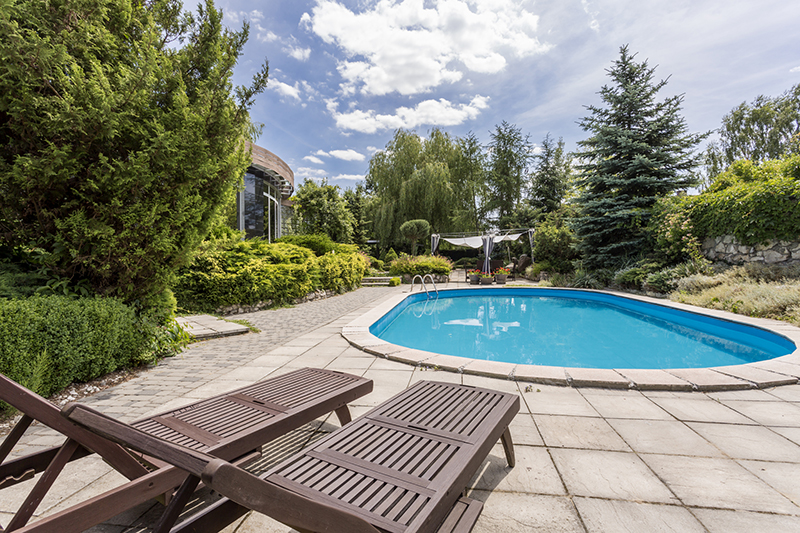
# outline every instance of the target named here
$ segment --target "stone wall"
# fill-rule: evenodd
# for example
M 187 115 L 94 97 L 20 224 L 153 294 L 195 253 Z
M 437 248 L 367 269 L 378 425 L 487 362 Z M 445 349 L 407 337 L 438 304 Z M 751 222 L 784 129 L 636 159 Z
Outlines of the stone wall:
M 702 245 L 702 251 L 705 257 L 713 261 L 722 261 L 733 264 L 752 263 L 779 264 L 788 264 L 800 262 L 800 241 L 770 241 L 765 244 L 750 246 L 743 245 L 737 241 L 735 237 L 728 235 L 714 238 L 707 238 Z

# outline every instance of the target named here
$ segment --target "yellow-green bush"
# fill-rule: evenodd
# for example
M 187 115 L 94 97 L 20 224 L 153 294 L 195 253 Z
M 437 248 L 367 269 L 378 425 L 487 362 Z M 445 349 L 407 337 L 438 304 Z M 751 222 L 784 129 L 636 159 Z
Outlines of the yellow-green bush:
M 183 269 L 180 273 L 174 289 L 179 305 L 186 310 L 197 311 L 212 311 L 228 305 L 250 305 L 270 300 L 277 304 L 288 302 L 301 297 L 316 289 L 345 290 L 358 286 L 366 270 L 367 262 L 354 246 L 335 244 L 335 250 L 317 258 L 311 249 L 286 243 L 269 243 L 259 240 L 243 241 L 230 249 L 199 255 L 191 266 Z
M 419 256 L 413 257 L 404 254 L 394 261 L 390 267 L 390 274 L 391 276 L 436 274 L 443 275 L 449 275 L 453 267 L 452 262 L 447 258 L 443 256 Z
M 36 296 L 22 299 L 0 299 L 0 372 L 41 395 L 48 396 L 76 381 L 87 381 L 123 367 L 135 366 L 152 358 L 153 339 L 158 336 L 157 325 L 138 317 L 133 309 L 115 298 L 73 298 L 61 296 Z

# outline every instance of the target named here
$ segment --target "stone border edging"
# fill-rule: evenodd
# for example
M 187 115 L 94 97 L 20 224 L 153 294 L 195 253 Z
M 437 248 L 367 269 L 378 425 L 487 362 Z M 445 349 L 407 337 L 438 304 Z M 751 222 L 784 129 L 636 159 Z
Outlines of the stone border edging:
M 800 383 L 800 328 L 779 321 L 736 315 L 726 311 L 712 310 L 654 298 L 611 291 L 579 290 L 603 293 L 688 312 L 765 329 L 789 339 L 797 348 L 793 353 L 764 361 L 740 365 L 708 368 L 668 369 L 603 369 L 556 367 L 487 361 L 434 353 L 395 345 L 374 336 L 368 331 L 371 325 L 410 295 L 406 293 L 391 296 L 363 315 L 342 328 L 342 335 L 351 345 L 375 356 L 420 367 L 431 367 L 448 371 L 523 382 L 575 387 L 590 387 L 647 390 L 684 391 L 718 391 L 763 388 Z M 441 289 L 442 292 L 459 289 Z M 566 291 L 577 289 L 557 288 Z

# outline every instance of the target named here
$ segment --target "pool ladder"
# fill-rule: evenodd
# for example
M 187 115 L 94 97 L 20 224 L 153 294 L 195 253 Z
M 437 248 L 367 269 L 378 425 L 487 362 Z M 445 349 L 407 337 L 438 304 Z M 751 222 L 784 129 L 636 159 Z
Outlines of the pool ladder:
M 427 273 L 424 277 L 418 274 L 414 276 L 412 280 L 411 287 L 409 293 L 413 292 L 415 281 L 419 278 L 421 284 L 421 288 L 425 290 L 428 299 L 431 299 L 431 294 L 425 282 L 425 280 L 429 278 L 435 292 L 436 300 L 439 296 L 439 292 L 432 275 Z

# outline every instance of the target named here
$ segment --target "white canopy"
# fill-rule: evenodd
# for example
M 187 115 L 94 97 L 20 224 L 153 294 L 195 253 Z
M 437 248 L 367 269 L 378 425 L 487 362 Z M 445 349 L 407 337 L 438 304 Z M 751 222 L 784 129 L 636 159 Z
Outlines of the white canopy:
M 484 236 L 471 236 L 469 237 L 441 237 L 441 239 L 457 246 L 464 246 L 474 248 L 482 248 L 484 245 Z M 527 232 L 528 231 L 505 235 L 493 235 L 492 238 L 494 244 L 504 241 L 514 241 Z

